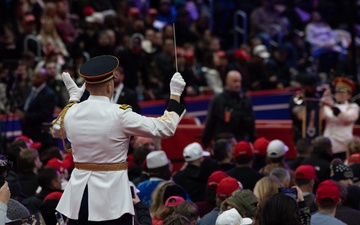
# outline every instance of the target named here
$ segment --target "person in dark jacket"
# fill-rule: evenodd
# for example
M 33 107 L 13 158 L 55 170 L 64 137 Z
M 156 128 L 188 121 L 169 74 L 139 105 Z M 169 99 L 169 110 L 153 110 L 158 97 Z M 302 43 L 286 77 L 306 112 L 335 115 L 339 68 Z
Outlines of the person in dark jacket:
M 199 143 L 194 142 L 188 145 L 184 149 L 183 154 L 184 158 L 187 163 L 186 167 L 182 170 L 178 171 L 173 177 L 173 181 L 177 184 L 184 188 L 189 195 L 190 199 L 194 202 L 199 201 L 203 201 L 205 197 L 205 191 L 207 176 L 205 181 L 203 181 L 203 177 L 201 171 L 201 166 L 204 160 L 204 156 L 209 156 L 211 153 L 204 151 Z
M 234 149 L 234 156 L 236 164 L 236 167 L 230 170 L 226 171 L 227 175 L 228 175 L 236 179 L 242 184 L 244 189 L 248 189 L 253 190 L 257 181 L 261 179 L 261 178 L 265 176 L 252 168 L 252 166 L 254 155 L 254 151 L 252 145 L 244 141 L 239 141 L 241 142 L 238 142 Z
M 61 179 L 60 174 L 57 170 L 57 169 L 50 167 L 45 167 L 39 171 L 37 176 L 38 182 L 41 188 L 41 191 L 37 194 L 28 198 L 24 199 L 22 202 L 23 205 L 27 207 L 32 214 L 36 214 L 40 211 L 43 201 L 48 194 L 53 193 L 51 192 L 61 191 Z
M 330 139 L 322 136 L 318 136 L 320 137 L 315 138 L 313 142 L 313 151 L 310 157 L 307 158 L 302 161 L 302 165 L 313 165 L 316 170 L 316 176 L 319 180 L 315 182 L 314 188 L 314 191 L 317 190 L 317 187 L 321 182 L 330 178 L 330 165 L 332 157 L 332 152 L 331 147 L 332 147 Z
M 243 93 L 241 89 L 241 83 L 242 79 L 241 74 L 237 71 L 233 70 L 228 72 L 226 79 L 226 88 L 222 93 L 214 97 L 211 102 L 208 111 L 205 128 L 202 137 L 202 143 L 205 148 L 209 146 L 212 140 L 220 133 L 229 132 L 233 133 L 237 141 L 243 140 L 254 141 L 256 137 L 255 128 L 255 121 L 252 104 L 250 98 Z
M 29 94 L 23 105 L 18 109 L 16 109 L 15 114 L 21 121 L 22 129 L 22 133 L 30 138 L 36 142 L 40 142 L 43 144 L 39 150 L 40 152 L 56 143 L 47 130 L 44 130 L 44 125 L 52 121 L 53 112 L 55 108 L 55 93 L 50 89 L 46 83 L 47 76 L 46 75 L 46 71 L 42 69 L 37 69 L 34 73 L 32 77 L 32 83 L 33 87 L 29 92 Z

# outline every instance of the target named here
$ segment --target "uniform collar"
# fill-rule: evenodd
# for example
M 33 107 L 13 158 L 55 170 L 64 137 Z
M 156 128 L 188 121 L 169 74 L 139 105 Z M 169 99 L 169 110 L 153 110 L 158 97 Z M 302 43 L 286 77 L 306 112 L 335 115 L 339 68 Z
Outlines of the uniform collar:
M 108 97 L 104 96 L 100 96 L 96 95 L 97 96 L 93 95 L 90 95 L 88 99 L 88 100 L 92 100 L 103 101 L 110 102 L 110 99 Z

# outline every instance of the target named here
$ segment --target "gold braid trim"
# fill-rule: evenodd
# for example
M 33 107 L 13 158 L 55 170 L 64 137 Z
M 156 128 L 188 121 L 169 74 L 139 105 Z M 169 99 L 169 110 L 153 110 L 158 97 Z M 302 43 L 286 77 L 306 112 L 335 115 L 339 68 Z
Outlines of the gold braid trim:
M 64 118 L 67 111 L 71 106 L 77 103 L 78 102 L 69 102 L 71 103 L 67 104 L 59 114 L 57 118 L 52 121 L 52 125 L 54 125 L 60 118 L 60 131 L 62 142 L 64 149 L 67 153 L 70 153 L 72 151 L 71 148 L 69 149 L 66 147 L 64 134 L 63 129 Z

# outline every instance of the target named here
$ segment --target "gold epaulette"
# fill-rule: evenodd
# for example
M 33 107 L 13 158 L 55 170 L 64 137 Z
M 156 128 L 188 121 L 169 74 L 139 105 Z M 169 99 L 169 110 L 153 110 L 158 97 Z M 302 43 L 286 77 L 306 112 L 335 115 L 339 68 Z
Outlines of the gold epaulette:
M 67 104 L 59 114 L 57 118 L 52 121 L 52 125 L 54 125 L 60 118 L 60 132 L 63 146 L 65 151 L 69 153 L 70 152 L 72 151 L 70 147 L 70 149 L 66 147 L 65 139 L 63 131 L 63 128 L 64 118 L 67 111 L 71 106 L 77 103 L 78 102 L 71 102 Z
M 129 105 L 125 104 L 122 104 L 118 107 L 121 109 L 125 110 L 129 108 L 133 108 Z

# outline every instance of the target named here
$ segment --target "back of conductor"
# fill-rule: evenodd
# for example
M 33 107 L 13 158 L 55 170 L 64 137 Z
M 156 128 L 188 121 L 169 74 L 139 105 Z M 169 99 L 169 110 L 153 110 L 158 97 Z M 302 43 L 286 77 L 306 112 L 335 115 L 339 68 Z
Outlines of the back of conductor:
M 74 82 L 67 73 L 63 74 L 64 82 L 69 92 L 72 105 L 68 105 L 66 114 L 57 120 L 53 127 L 53 136 L 66 138 L 71 142 L 75 165 L 75 169 L 56 209 L 70 219 L 69 224 L 82 224 L 88 221 L 96 221 L 102 224 L 131 224 L 134 212 L 127 173 L 127 152 L 131 136 L 136 136 L 165 138 L 174 135 L 177 125 L 186 111 L 184 106 L 180 104 L 180 96 L 184 88 L 185 83 L 180 73 L 174 73 L 170 83 L 170 98 L 167 108 L 162 116 L 158 118 L 149 118 L 133 112 L 130 106 L 111 103 L 111 99 L 114 92 L 114 71 L 118 66 L 119 62 L 117 57 L 106 55 L 93 58 L 86 62 L 80 69 L 80 76 L 84 78 L 86 83 L 86 88 L 90 93 L 88 100 L 78 103 L 85 87 L 78 88 Z

